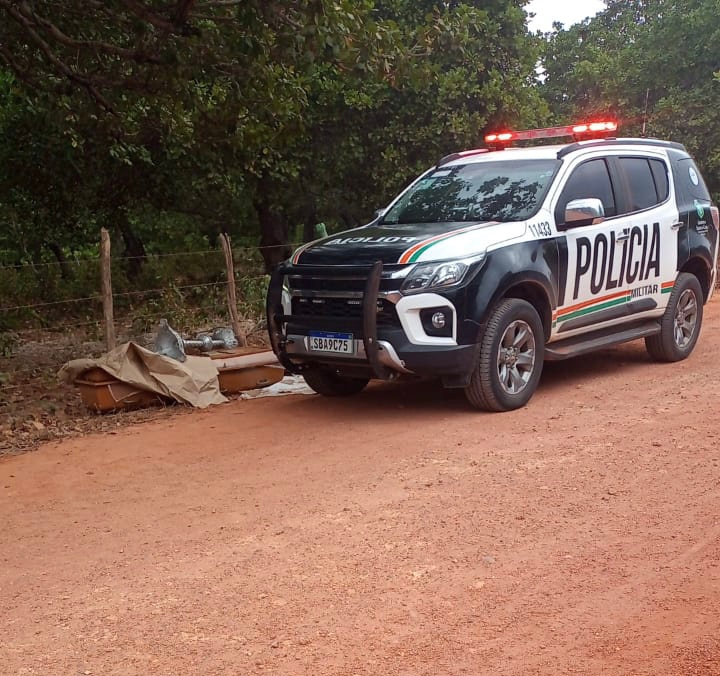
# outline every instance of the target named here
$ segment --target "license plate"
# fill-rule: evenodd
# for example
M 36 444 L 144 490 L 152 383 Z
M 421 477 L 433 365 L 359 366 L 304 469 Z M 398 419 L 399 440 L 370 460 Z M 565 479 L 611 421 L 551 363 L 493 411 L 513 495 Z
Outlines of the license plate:
M 310 332 L 309 339 L 309 349 L 312 351 L 351 355 L 355 354 L 355 345 L 352 334 L 346 333 L 324 332 Z

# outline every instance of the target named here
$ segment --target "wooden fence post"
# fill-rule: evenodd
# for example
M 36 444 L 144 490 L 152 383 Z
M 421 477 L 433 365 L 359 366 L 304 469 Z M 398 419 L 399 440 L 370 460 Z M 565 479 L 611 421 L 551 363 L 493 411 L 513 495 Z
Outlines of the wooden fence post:
M 116 340 L 114 322 L 114 316 L 111 271 L 111 246 L 109 232 L 104 226 L 101 230 L 101 286 L 106 346 L 108 351 L 112 350 L 116 345 Z
M 237 299 L 233 255 L 229 235 L 222 233 L 219 238 L 225 257 L 227 281 L 227 297 L 228 307 L 232 329 L 242 347 L 247 347 L 247 338 L 240 324 L 237 309 Z

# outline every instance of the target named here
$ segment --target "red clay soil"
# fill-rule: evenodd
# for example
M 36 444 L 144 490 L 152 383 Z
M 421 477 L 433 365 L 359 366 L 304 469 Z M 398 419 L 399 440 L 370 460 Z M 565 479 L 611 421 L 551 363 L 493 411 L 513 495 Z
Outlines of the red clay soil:
M 348 675 L 547 674 L 720 675 L 720 297 L 707 306 L 703 334 L 691 359 L 670 366 L 651 363 L 641 343 L 546 367 L 540 389 L 527 408 L 507 414 L 481 414 L 468 409 L 461 392 L 446 392 L 426 383 L 377 384 L 353 399 L 331 400 L 309 395 L 231 402 L 220 407 L 48 445 L 0 463 L 0 673 L 25 675 L 268 674 Z

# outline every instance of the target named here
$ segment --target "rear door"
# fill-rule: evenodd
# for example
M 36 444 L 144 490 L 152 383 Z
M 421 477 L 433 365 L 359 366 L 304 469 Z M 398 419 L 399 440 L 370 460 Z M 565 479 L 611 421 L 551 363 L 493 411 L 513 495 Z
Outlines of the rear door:
M 667 155 L 661 152 L 655 155 L 620 155 L 614 162 L 622 193 L 621 205 L 630 229 L 630 244 L 627 282 L 629 294 L 628 309 L 631 316 L 646 310 L 652 314 L 661 315 L 664 311 L 677 276 L 679 240 L 686 236 L 671 186 Z M 640 274 L 633 279 L 632 270 L 639 263 Z M 638 259 L 638 246 L 642 247 L 642 256 Z M 653 239 L 648 240 L 648 231 Z M 650 306 L 652 300 L 657 307 Z

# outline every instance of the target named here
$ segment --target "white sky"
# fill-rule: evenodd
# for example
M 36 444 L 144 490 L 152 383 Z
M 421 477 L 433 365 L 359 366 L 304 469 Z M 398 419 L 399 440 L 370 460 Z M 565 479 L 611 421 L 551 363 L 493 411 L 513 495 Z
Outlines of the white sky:
M 534 12 L 537 16 L 529 21 L 529 28 L 531 32 L 538 30 L 545 32 L 551 31 L 553 22 L 558 21 L 564 24 L 564 28 L 568 28 L 573 24 L 581 22 L 587 17 L 592 17 L 605 9 L 605 2 L 601 0 L 530 0 L 525 7 L 526 12 Z

